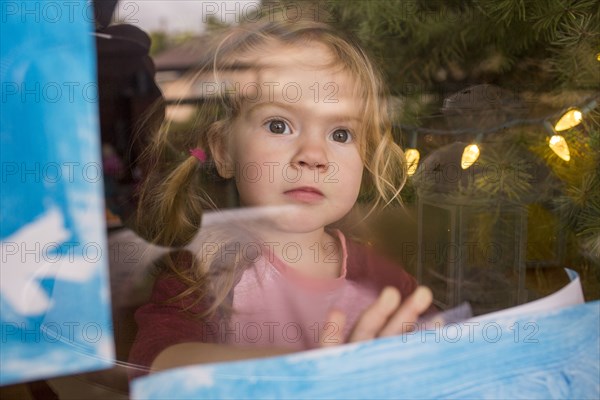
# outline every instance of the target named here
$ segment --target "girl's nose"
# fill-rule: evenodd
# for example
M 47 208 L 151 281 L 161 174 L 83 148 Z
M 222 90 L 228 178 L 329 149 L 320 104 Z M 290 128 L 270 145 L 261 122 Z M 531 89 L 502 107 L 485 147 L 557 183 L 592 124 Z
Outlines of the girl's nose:
M 292 164 L 302 168 L 317 169 L 326 170 L 329 162 L 327 155 L 325 139 L 323 138 L 319 138 L 318 135 L 312 135 L 308 134 L 298 139 L 296 151 L 292 160 Z

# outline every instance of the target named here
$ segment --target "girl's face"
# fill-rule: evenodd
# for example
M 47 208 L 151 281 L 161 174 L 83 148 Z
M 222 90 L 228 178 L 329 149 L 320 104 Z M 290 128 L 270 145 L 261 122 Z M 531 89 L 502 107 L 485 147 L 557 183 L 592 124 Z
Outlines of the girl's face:
M 308 44 L 303 46 L 274 46 L 259 57 L 248 61 L 257 66 L 256 79 L 241 81 L 238 89 L 245 98 L 238 116 L 231 127 L 227 158 L 229 170 L 235 174 L 236 183 L 242 205 L 253 206 L 294 205 L 297 211 L 286 226 L 294 232 L 312 232 L 339 220 L 350 211 L 357 199 L 360 190 L 363 167 L 357 137 L 361 134 L 362 102 L 354 94 L 354 81 L 338 68 L 323 67 L 331 58 L 330 52 L 321 44 Z M 222 175 L 228 175 L 227 171 L 220 171 Z

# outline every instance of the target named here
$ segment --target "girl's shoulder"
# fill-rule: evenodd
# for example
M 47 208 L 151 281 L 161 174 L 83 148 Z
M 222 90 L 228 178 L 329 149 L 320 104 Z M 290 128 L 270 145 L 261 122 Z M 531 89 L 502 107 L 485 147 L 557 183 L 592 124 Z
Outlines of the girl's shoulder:
M 405 270 L 401 264 L 392 260 L 379 252 L 373 247 L 367 244 L 359 242 L 350 238 L 346 238 L 347 264 L 347 279 L 355 281 L 360 284 L 366 284 L 370 286 L 375 286 L 379 291 L 386 286 L 394 286 L 399 289 L 403 297 L 408 295 L 416 289 L 417 285 L 416 279 Z
M 345 244 L 347 255 L 348 273 L 352 275 L 358 275 L 366 273 L 379 266 L 387 268 L 391 267 L 393 268 L 402 269 L 401 265 L 391 260 L 379 252 L 372 245 L 350 238 L 346 237 Z

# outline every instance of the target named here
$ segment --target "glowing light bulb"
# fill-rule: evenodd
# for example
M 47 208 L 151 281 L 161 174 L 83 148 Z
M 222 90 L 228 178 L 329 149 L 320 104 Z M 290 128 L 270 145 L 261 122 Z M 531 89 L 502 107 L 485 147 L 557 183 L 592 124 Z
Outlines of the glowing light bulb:
M 466 169 L 470 167 L 474 163 L 476 162 L 479 157 L 480 153 L 479 147 L 475 143 L 470 145 L 466 146 L 463 152 L 461 160 L 461 165 L 462 169 Z
M 416 149 L 410 148 L 405 151 L 405 155 L 407 163 L 407 168 L 408 168 L 407 172 L 409 176 L 411 176 L 416 172 L 420 158 L 420 154 L 418 150 Z
M 574 108 L 567 111 L 559 120 L 556 124 L 554 128 L 557 131 L 563 131 L 574 127 L 581 123 L 582 119 L 582 112 L 579 110 Z
M 549 147 L 562 159 L 566 161 L 570 161 L 570 153 L 568 145 L 566 141 L 563 136 L 559 135 L 553 135 L 550 139 L 549 143 Z

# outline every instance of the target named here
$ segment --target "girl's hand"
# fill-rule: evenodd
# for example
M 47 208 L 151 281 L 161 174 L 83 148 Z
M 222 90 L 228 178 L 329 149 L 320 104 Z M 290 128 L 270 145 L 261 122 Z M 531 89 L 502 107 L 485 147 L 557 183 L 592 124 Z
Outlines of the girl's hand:
M 431 305 L 433 297 L 429 288 L 420 285 L 408 298 L 401 302 L 401 294 L 395 287 L 387 287 L 383 289 L 378 299 L 362 313 L 351 332 L 347 341 L 349 343 L 402 334 L 413 329 L 418 318 Z M 321 346 L 326 347 L 343 343 L 347 340 L 343 336 L 346 319 L 345 315 L 340 311 L 334 310 L 329 313 L 327 321 L 336 325 L 335 334 L 321 335 Z

